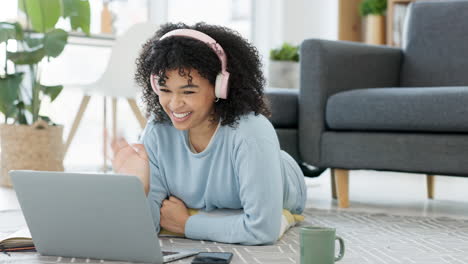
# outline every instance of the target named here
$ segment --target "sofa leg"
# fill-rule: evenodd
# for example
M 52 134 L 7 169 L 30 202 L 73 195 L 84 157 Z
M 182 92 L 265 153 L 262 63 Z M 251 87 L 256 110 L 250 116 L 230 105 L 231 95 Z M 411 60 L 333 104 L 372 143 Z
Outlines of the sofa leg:
M 339 169 L 333 169 L 334 171 L 336 190 L 337 191 L 338 205 L 339 208 L 348 208 L 349 206 L 349 170 Z
M 331 169 L 330 171 L 331 177 L 331 189 L 332 197 L 333 199 L 337 199 L 336 187 L 335 174 L 335 169 Z
M 430 174 L 426 175 L 427 183 L 427 194 L 429 199 L 434 199 L 434 184 L 435 176 L 433 175 L 428 175 Z

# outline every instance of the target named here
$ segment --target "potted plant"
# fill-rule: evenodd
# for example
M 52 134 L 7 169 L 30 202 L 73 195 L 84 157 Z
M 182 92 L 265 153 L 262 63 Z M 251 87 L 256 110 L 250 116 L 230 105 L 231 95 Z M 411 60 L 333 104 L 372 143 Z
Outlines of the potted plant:
M 89 35 L 90 17 L 90 8 L 88 0 L 19 0 L 19 9 L 25 14 L 26 24 L 25 29 L 18 23 L 0 22 L 0 44 L 5 42 L 5 61 L 3 67 L 3 74 L 0 70 L 0 111 L 4 117 L 0 126 L 1 159 L 0 184 L 6 186 L 12 186 L 7 171 L 15 169 L 50 170 L 63 170 L 64 146 L 62 139 L 63 127 L 52 122 L 49 117 L 41 115 L 41 102 L 47 97 L 53 102 L 63 89 L 63 85 L 47 86 L 42 84 L 40 78 L 41 65 L 47 60 L 57 57 L 61 54 L 67 43 L 68 33 L 62 29 L 55 27 L 60 17 L 68 20 L 72 29 L 80 29 Z
M 269 78 L 268 80 L 269 86 L 274 87 L 295 88 L 299 88 L 299 47 L 297 46 L 285 43 L 278 49 L 273 49 L 270 51 L 269 74 Z
M 365 35 L 364 39 L 365 43 L 372 44 L 381 45 L 385 44 L 385 14 L 387 7 L 387 0 L 365 0 L 360 3 L 359 9 L 360 15 L 365 18 L 364 29 L 365 27 Z

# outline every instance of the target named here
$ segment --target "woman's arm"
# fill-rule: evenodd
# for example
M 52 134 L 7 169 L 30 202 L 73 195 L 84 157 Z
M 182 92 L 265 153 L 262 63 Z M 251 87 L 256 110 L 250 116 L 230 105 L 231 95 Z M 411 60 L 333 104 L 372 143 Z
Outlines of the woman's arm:
M 244 140 L 237 150 L 234 163 L 238 174 L 240 191 L 239 195 L 241 200 L 244 213 L 240 215 L 224 216 L 211 216 L 199 214 L 190 217 L 185 225 L 185 234 L 187 238 L 210 240 L 228 243 L 239 243 L 248 245 L 267 244 L 274 243 L 278 238 L 280 230 L 281 218 L 283 203 L 283 187 L 280 162 L 280 155 L 278 143 L 272 142 L 266 139 L 253 139 L 251 140 Z
M 148 121 L 147 125 L 144 131 L 143 130 L 141 141 L 146 149 L 149 163 L 149 185 L 148 200 L 150 207 L 155 227 L 157 234 L 160 230 L 160 209 L 162 205 L 163 200 L 168 197 L 168 191 L 166 187 L 167 185 L 164 180 L 160 172 L 157 156 L 157 145 L 155 132 L 154 125 L 151 121 Z

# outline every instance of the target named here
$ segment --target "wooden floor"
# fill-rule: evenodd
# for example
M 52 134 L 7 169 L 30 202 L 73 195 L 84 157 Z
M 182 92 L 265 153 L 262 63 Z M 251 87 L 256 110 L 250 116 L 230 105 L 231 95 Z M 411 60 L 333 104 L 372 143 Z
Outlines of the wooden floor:
M 440 176 L 435 176 L 435 185 L 434 200 L 427 199 L 426 176 L 421 174 L 414 174 L 387 172 L 365 171 L 350 171 L 349 186 L 350 208 L 341 210 L 373 212 L 383 212 L 395 214 L 422 216 L 443 216 L 461 218 L 468 218 L 468 178 Z M 307 207 L 322 209 L 337 208 L 337 201 L 331 198 L 330 174 L 328 170 L 318 178 L 306 178 L 308 189 Z M 18 209 L 19 205 L 15 193 L 12 189 L 0 187 L 0 210 L 11 209 Z
M 373 212 L 384 212 L 394 214 L 421 216 L 442 216 L 462 218 L 468 218 L 468 178 L 441 176 L 436 176 L 434 180 L 434 200 L 427 199 L 426 175 L 422 174 L 415 174 L 391 172 L 363 171 L 351 171 L 349 178 L 349 193 L 350 207 L 342 210 Z M 337 201 L 331 199 L 331 183 L 329 171 L 326 171 L 322 176 L 305 180 L 308 186 L 308 196 L 307 207 L 326 209 L 333 208 L 337 208 Z

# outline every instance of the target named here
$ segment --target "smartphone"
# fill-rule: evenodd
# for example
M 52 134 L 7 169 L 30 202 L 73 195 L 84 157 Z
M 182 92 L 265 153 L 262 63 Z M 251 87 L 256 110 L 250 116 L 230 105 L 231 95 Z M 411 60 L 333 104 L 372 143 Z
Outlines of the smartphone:
M 229 252 L 201 252 L 192 260 L 191 264 L 226 264 L 230 263 L 233 256 L 233 254 Z

